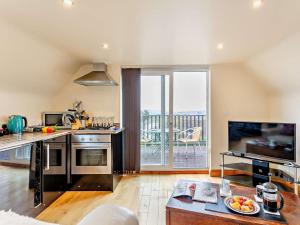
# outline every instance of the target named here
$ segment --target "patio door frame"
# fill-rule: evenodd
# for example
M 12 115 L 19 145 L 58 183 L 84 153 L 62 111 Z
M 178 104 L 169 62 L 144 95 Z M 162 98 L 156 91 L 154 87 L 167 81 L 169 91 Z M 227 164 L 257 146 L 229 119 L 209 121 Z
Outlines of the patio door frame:
M 209 169 L 210 143 L 210 70 L 209 66 L 151 66 L 149 67 L 141 67 L 141 76 L 161 76 L 161 112 L 164 113 L 163 118 L 165 118 L 165 77 L 169 75 L 169 121 L 168 125 L 169 131 L 169 156 L 168 163 L 165 163 L 165 148 L 163 152 L 164 155 L 163 158 L 165 165 L 141 165 L 141 171 L 186 171 L 205 170 Z M 174 72 L 206 72 L 206 107 L 207 117 L 206 126 L 207 148 L 207 154 L 206 161 L 207 168 L 203 168 L 199 169 L 195 168 L 173 168 L 174 146 L 174 142 L 173 138 L 174 132 L 173 128 L 174 123 L 173 119 L 174 91 Z M 161 123 L 163 127 L 161 127 L 162 133 L 162 142 L 165 146 L 164 140 L 165 136 L 165 123 Z
M 171 164 L 173 164 L 171 156 L 173 151 L 173 147 L 170 143 L 169 146 L 169 159 L 167 163 L 166 160 L 166 156 L 165 151 L 166 153 L 165 144 L 166 131 L 165 122 L 165 112 L 166 107 L 165 103 L 166 103 L 165 99 L 166 95 L 165 90 L 165 81 L 167 76 L 169 76 L 169 107 L 168 105 L 169 111 L 169 118 L 171 118 L 171 112 L 173 115 L 173 100 L 173 96 L 170 94 L 173 92 L 171 83 L 173 79 L 173 75 L 171 71 L 166 69 L 160 70 L 162 69 L 150 68 L 142 68 L 141 72 L 141 76 L 150 76 L 161 77 L 161 83 L 160 81 L 161 89 L 161 140 L 162 146 L 161 144 L 162 149 L 161 154 L 161 162 L 163 162 L 163 165 L 141 165 L 141 171 L 167 170 L 171 170 L 170 169 L 173 165 Z M 172 129 L 170 129 L 170 122 L 168 125 L 169 131 L 169 135 L 172 133 Z M 169 137 L 169 143 L 171 139 L 170 136 Z M 172 109 L 171 107 L 172 104 Z

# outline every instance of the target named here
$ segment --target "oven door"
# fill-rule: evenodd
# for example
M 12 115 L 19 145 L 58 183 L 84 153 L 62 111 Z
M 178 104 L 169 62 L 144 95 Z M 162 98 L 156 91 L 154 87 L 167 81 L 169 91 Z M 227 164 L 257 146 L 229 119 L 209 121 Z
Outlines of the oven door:
M 79 144 L 72 144 L 72 174 L 112 174 L 111 161 L 111 143 L 81 143 Z
M 66 173 L 66 144 L 64 143 L 48 143 L 45 145 L 45 149 L 44 166 L 45 164 L 44 173 L 46 175 L 59 175 L 57 174 L 65 175 Z

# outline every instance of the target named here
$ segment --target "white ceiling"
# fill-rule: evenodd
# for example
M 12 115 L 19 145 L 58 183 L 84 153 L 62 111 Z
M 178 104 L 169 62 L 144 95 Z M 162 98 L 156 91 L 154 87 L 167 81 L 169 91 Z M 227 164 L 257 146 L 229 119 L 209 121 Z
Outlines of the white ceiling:
M 134 64 L 209 64 L 242 61 L 253 55 L 259 53 L 300 30 L 300 0 L 266 0 L 262 8 L 254 10 L 251 5 L 252 0 L 116 0 L 75 0 L 75 6 L 68 9 L 63 7 L 60 0 L 1 0 L 0 5 L 0 17 L 26 31 L 31 33 L 65 51 L 83 62 L 96 61 L 104 61 L 108 63 L 116 63 L 125 65 Z M 224 42 L 224 48 L 221 52 L 215 49 L 218 42 Z M 109 43 L 110 49 L 104 51 L 101 47 L 103 42 Z

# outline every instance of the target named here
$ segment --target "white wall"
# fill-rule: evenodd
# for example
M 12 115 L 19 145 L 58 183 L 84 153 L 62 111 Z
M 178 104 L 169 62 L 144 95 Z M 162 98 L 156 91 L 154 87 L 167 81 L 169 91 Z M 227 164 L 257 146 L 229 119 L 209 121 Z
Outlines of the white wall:
M 0 99 L 1 103 L 0 118 L 0 123 L 6 123 L 8 115 L 15 114 L 21 114 L 27 116 L 30 124 L 35 124 L 40 123 L 41 112 L 52 108 L 51 101 L 52 95 L 63 87 L 68 78 L 78 67 L 78 62 L 70 56 L 53 46 L 29 33 L 26 33 L 19 29 L 1 20 L 0 25 L 1 34 L 0 39 Z
M 101 86 L 89 87 L 76 84 L 72 81 L 77 78 L 91 71 L 91 66 L 88 65 L 81 67 L 79 71 L 72 76 L 61 90 L 53 99 L 53 110 L 64 110 L 72 107 L 72 103 L 77 100 L 81 100 L 83 103 L 83 108 L 92 116 L 115 116 L 115 122 L 120 122 L 120 86 Z M 108 65 L 108 72 L 116 82 L 120 84 L 121 68 L 119 65 Z
M 272 94 L 270 97 L 270 120 L 272 121 L 296 123 L 297 127 L 297 163 L 300 163 L 300 140 L 299 136 L 300 132 L 300 70 L 299 62 L 300 54 L 300 31 L 282 41 L 276 45 L 252 57 L 247 61 L 245 62 L 245 66 L 255 72 L 255 75 L 261 80 L 267 84 L 272 88 Z
M 296 91 L 284 93 L 272 96 L 271 100 L 270 111 L 271 112 L 270 119 L 274 121 L 284 122 L 291 123 L 296 123 L 296 135 L 297 133 L 296 144 L 297 148 L 296 161 L 299 165 L 300 161 L 300 140 L 299 136 L 300 132 L 300 103 L 299 105 L 300 99 L 300 90 Z
M 220 152 L 224 152 L 228 150 L 228 137 L 227 124 L 229 120 L 254 121 L 269 121 L 269 97 L 265 87 L 243 66 L 239 64 L 225 64 L 223 65 L 213 65 L 211 68 L 211 169 L 220 169 L 221 158 L 219 154 Z
M 6 90 L 2 89 L 0 92 L 1 109 L 0 112 L 0 124 L 6 123 L 9 115 L 22 115 L 27 117 L 29 125 L 34 125 L 41 124 L 41 112 L 51 108 L 52 108 L 51 101 L 52 101 L 51 97 L 40 94 L 32 93 L 26 91 L 10 90 Z

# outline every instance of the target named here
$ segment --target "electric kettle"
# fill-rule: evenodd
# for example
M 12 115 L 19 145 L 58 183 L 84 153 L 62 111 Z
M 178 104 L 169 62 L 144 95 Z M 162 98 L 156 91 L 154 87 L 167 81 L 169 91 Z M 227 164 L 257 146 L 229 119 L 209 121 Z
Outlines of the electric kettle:
M 12 115 L 11 117 L 10 115 L 7 126 L 10 133 L 13 134 L 19 134 L 24 132 L 25 128 L 26 126 L 27 128 L 27 118 L 20 115 Z
M 277 186 L 273 183 L 271 181 L 271 174 L 269 174 L 269 182 L 264 183 L 263 186 L 263 206 L 265 210 L 272 212 L 276 212 L 284 207 L 284 199 L 282 195 L 278 190 Z M 278 208 L 278 194 L 280 197 L 280 205 Z

